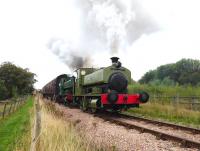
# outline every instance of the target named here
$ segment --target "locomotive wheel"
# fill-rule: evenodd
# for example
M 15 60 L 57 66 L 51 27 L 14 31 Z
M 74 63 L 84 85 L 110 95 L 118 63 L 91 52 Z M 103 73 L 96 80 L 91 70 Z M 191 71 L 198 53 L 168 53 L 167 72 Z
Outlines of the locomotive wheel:
M 142 91 L 138 94 L 140 94 L 140 97 L 139 98 L 142 103 L 146 103 L 149 99 L 149 94 L 143 91 Z

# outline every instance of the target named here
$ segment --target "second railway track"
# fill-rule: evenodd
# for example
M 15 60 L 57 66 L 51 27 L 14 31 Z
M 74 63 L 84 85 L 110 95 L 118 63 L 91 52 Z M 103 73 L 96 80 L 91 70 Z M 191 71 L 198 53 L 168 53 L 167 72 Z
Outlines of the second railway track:
M 157 120 L 150 119 L 142 117 L 130 115 L 124 114 L 119 114 L 120 117 L 125 118 L 131 119 L 134 120 L 143 121 L 148 123 L 155 124 L 159 126 L 167 126 L 172 128 L 175 129 L 187 131 L 190 133 L 196 134 L 200 134 L 200 129 L 189 127 L 181 125 L 171 123 Z
M 143 133 L 146 132 L 146 133 L 150 133 L 154 135 L 159 139 L 167 140 L 171 141 L 176 142 L 185 147 L 195 148 L 200 150 L 200 129 L 193 128 L 179 125 L 165 122 L 158 121 L 136 116 L 132 116 L 123 114 L 111 114 L 107 113 L 109 114 L 99 114 L 95 115 L 105 120 L 118 125 L 123 126 L 129 129 L 134 129 L 138 130 Z

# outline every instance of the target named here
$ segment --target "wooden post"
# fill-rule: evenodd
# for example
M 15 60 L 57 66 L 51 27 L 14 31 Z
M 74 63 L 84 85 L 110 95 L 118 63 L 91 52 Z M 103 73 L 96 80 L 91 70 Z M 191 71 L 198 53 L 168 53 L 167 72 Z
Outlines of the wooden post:
M 155 102 L 155 93 L 153 94 L 153 98 L 152 102 Z
M 193 96 L 190 100 L 190 110 L 194 109 L 193 108 Z
M 18 109 L 19 105 L 19 101 L 16 101 L 16 109 Z
M 14 103 L 13 112 L 15 111 L 16 104 L 16 100 Z
M 20 107 L 22 104 L 22 98 L 20 98 Z
M 11 111 L 13 103 L 11 103 L 9 111 L 9 113 L 10 115 Z
M 15 109 L 17 110 L 19 105 L 19 101 L 16 101 L 16 105 Z
M 39 97 L 37 100 L 36 98 L 35 107 L 35 120 L 34 129 L 32 137 L 31 148 L 30 146 L 30 151 L 35 151 L 36 149 L 36 144 L 39 137 L 39 135 L 41 131 L 41 115 L 40 108 L 41 110 L 39 102 Z
M 19 107 L 20 107 L 20 103 L 21 101 L 19 99 L 18 106 Z
M 6 114 L 6 109 L 7 103 L 5 103 L 3 111 L 3 116 L 2 114 L 3 118 L 4 118 Z
M 195 105 L 196 101 L 195 97 L 192 97 L 191 109 L 194 110 L 196 110 L 196 103 Z
M 175 108 L 176 104 L 176 96 L 174 96 L 172 100 L 173 107 Z
M 176 101 L 176 108 L 178 108 L 179 104 L 179 94 L 177 94 Z

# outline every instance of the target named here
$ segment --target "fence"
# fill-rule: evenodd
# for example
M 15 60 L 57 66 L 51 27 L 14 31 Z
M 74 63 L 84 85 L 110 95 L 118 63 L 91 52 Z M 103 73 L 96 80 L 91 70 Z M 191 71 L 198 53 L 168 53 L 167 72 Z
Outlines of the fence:
M 27 99 L 25 98 L 18 98 L 17 100 L 9 101 L 4 101 L 0 102 L 0 117 L 3 118 L 8 115 L 9 115 L 15 111 L 26 102 Z
M 175 107 L 181 107 L 179 106 L 192 110 L 196 110 L 200 111 L 200 96 L 178 96 L 180 95 L 174 96 L 170 96 L 162 95 L 156 96 L 158 95 L 153 95 L 150 97 L 150 101 L 154 103 L 160 103 L 164 105 L 165 104 L 169 104 Z

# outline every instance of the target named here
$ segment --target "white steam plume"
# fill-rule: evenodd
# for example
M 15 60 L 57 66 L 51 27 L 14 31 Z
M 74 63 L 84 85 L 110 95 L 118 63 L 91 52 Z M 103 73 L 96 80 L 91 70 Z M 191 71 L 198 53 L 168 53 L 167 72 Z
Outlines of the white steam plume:
M 81 21 L 80 28 L 81 30 L 79 42 L 76 45 L 76 49 L 74 46 L 63 40 L 54 40 L 50 41 L 48 45 L 51 50 L 61 58 L 68 66 L 72 68 L 76 68 L 81 66 L 90 65 L 91 61 L 90 57 L 88 55 L 92 56 L 100 51 L 106 51 L 112 55 L 117 54 L 119 50 L 124 51 L 130 45 L 135 41 L 145 34 L 149 34 L 158 30 L 159 28 L 157 24 L 154 21 L 142 7 L 139 2 L 139 0 L 76 0 L 76 5 L 81 13 Z M 77 63 L 72 61 L 78 59 L 81 63 L 75 64 Z

